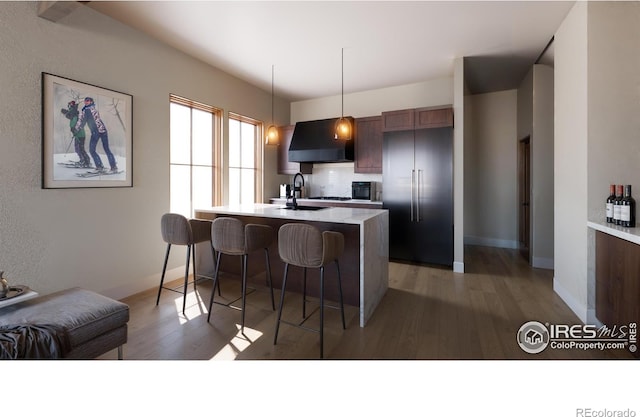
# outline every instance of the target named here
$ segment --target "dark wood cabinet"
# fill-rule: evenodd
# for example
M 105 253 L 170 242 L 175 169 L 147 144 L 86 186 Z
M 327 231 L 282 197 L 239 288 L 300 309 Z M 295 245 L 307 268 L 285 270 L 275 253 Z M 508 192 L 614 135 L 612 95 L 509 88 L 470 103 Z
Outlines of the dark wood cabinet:
M 303 163 L 289 162 L 288 155 L 288 151 L 295 125 L 290 125 L 288 126 L 282 126 L 278 128 L 279 133 L 278 156 L 277 166 L 278 174 L 285 175 L 294 175 L 299 172 L 306 174 L 311 174 L 313 165 L 309 163 Z
M 453 127 L 453 109 L 451 108 L 434 109 L 430 108 L 423 108 L 421 109 L 416 109 L 414 115 L 415 129 L 430 128 L 449 127 Z
M 354 173 L 382 173 L 382 144 L 383 140 L 382 125 L 382 116 L 375 116 L 355 119 L 355 154 Z
M 428 108 L 409 109 L 385 112 L 382 113 L 382 132 L 400 131 L 429 128 L 449 127 L 453 127 L 453 110 L 451 107 L 443 108 Z
M 414 109 L 408 109 L 406 110 L 400 110 L 385 112 L 382 113 L 382 132 L 388 132 L 394 131 L 413 130 L 414 128 Z
M 631 323 L 640 323 L 640 246 L 636 244 L 602 232 L 596 231 L 596 316 L 599 321 L 610 328 L 623 326 L 627 326 Z M 640 357 L 640 352 L 635 352 L 633 356 Z

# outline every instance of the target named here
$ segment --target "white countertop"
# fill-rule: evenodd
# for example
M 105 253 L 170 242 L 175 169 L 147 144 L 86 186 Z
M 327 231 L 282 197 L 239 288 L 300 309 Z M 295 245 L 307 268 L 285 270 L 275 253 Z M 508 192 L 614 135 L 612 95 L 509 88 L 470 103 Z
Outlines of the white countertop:
M 350 224 L 358 224 L 362 225 L 366 221 L 380 215 L 386 214 L 387 210 L 379 209 L 340 207 L 327 207 L 320 210 L 295 210 L 283 209 L 284 205 L 266 204 L 248 204 L 246 205 L 220 206 L 196 209 L 196 212 L 233 215 L 251 216 L 304 221 L 324 222 Z
M 596 222 L 588 221 L 588 227 L 633 243 L 640 245 L 640 231 L 637 227 L 633 228 L 628 228 L 614 225 L 609 223 L 603 222 Z

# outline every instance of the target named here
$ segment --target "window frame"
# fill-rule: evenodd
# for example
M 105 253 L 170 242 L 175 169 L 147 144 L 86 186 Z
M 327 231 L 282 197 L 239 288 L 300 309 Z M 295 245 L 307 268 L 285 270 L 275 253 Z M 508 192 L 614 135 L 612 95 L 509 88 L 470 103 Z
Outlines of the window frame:
M 179 96 L 175 94 L 170 94 L 169 101 L 169 112 L 171 121 L 171 104 L 177 104 L 189 108 L 191 113 L 194 109 L 212 114 L 212 142 L 211 146 L 212 152 L 212 188 L 211 192 L 212 199 L 211 206 L 221 205 L 223 197 L 222 157 L 223 117 L 224 113 L 222 109 Z M 194 167 L 209 165 L 193 164 L 193 126 L 191 122 L 189 150 L 190 158 L 189 156 L 190 196 L 191 200 L 189 204 L 190 206 L 191 216 L 194 216 L 193 195 L 193 171 Z M 171 166 L 176 165 L 186 166 L 186 164 L 176 164 L 171 162 L 171 150 L 169 150 L 169 165 L 170 171 L 169 175 L 171 178 Z M 169 193 L 171 202 L 171 181 L 169 181 L 170 186 Z M 171 127 L 169 128 L 169 136 L 171 136 Z M 171 137 L 169 138 L 169 146 L 171 146 Z
M 264 144 L 262 139 L 264 131 L 264 123 L 260 120 L 229 111 L 228 114 L 228 124 L 232 120 L 238 121 L 242 123 L 247 123 L 255 126 L 254 149 L 254 203 L 259 203 L 263 202 L 263 194 L 264 172 L 263 166 L 264 154 Z M 228 163 L 225 169 L 225 172 L 228 177 L 229 171 L 231 167 L 227 156 L 227 161 Z M 227 146 L 230 147 L 231 138 L 229 136 Z M 230 133 L 230 128 L 227 129 Z M 231 185 L 227 184 L 228 188 Z

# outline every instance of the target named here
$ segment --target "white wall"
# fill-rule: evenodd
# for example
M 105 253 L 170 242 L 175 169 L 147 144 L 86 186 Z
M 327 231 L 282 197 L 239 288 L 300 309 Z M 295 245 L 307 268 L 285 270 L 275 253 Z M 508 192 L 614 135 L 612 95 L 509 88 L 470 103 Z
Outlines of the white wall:
M 375 116 L 387 111 L 453 104 L 453 78 L 448 78 L 435 79 L 413 84 L 404 85 L 348 94 L 344 94 L 344 116 L 360 117 Z M 342 108 L 341 101 L 341 95 L 336 95 L 291 103 L 291 124 L 301 121 L 340 117 Z
M 530 140 L 530 179 L 531 187 L 529 199 L 530 203 L 530 239 L 528 243 L 531 266 L 549 269 L 553 269 L 553 121 L 554 117 L 553 96 L 553 68 L 537 64 L 532 66 L 518 88 L 518 128 L 517 142 L 529 136 Z
M 464 260 L 464 237 L 465 229 L 464 218 L 467 207 L 465 203 L 465 186 L 467 177 L 465 175 L 465 163 L 467 155 L 467 150 L 465 143 L 469 140 L 471 129 L 471 102 L 465 75 L 465 60 L 462 56 L 454 60 L 454 139 L 453 152 L 454 156 L 453 173 L 454 226 L 454 255 L 453 268 L 454 272 L 464 273 L 465 269 Z
M 640 194 L 640 141 L 638 137 L 640 130 L 640 50 L 640 2 L 588 2 L 588 9 L 588 156 L 587 218 L 592 221 L 603 221 L 605 214 L 604 203 L 610 184 L 631 184 L 637 201 Z M 595 238 L 592 231 L 588 238 L 589 258 L 587 274 L 588 300 L 587 304 L 589 319 L 595 316 Z
M 11 283 L 27 285 L 43 294 L 73 286 L 81 286 L 118 299 L 158 285 L 165 247 L 160 235 L 160 216 L 169 210 L 169 94 L 173 93 L 221 108 L 269 122 L 271 117 L 271 95 L 187 56 L 86 7 L 82 7 L 57 23 L 37 17 L 37 2 L 5 2 L 0 9 L 0 55 L 2 59 L 0 86 L 3 96 L 0 102 L 0 268 Z M 133 188 L 97 189 L 41 189 L 41 94 L 40 79 L 42 71 L 130 94 L 133 98 Z M 286 124 L 289 119 L 289 104 L 277 99 L 277 123 Z M 265 170 L 275 172 L 276 149 L 266 149 Z M 184 251 L 175 250 L 170 263 L 172 269 L 184 263 Z M 266 178 L 265 183 L 277 192 L 277 180 Z M 270 71 L 270 64 L 265 66 L 265 72 Z
M 531 266 L 540 268 L 553 269 L 554 265 L 554 154 L 554 72 L 552 67 L 537 64 L 533 68 L 533 129 L 531 137 L 531 215 L 532 224 L 531 231 Z
M 640 50 L 640 2 L 590 2 L 588 18 L 588 103 L 589 136 L 588 153 L 588 219 L 595 221 L 601 221 L 605 218 L 604 203 L 610 184 L 631 184 L 637 200 L 640 195 Z
M 636 2 L 577 2 L 555 35 L 555 162 L 555 212 L 554 289 L 584 322 L 595 322 L 595 285 L 594 272 L 595 262 L 594 233 L 586 228 L 587 220 L 602 221 L 604 217 L 604 204 L 610 183 L 639 185 L 640 144 L 636 137 L 640 128 L 639 112 L 640 58 L 638 54 L 638 40 L 640 36 L 640 4 Z
M 511 248 L 518 248 L 517 219 L 517 132 L 517 89 L 471 96 L 471 137 L 464 143 L 467 154 L 465 169 L 465 221 L 465 243 Z
M 554 105 L 555 110 L 554 135 L 554 289 L 563 299 L 581 320 L 586 321 L 587 317 L 587 157 L 588 119 L 588 98 L 587 9 L 587 2 L 577 2 L 562 23 L 554 37 L 555 60 Z

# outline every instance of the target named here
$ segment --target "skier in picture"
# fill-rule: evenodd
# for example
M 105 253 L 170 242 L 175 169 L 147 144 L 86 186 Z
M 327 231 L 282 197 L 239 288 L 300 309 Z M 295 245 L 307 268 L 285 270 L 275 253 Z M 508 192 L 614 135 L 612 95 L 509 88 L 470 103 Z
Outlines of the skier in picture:
M 78 104 L 73 100 L 68 103 L 67 109 L 61 109 L 62 114 L 69 120 L 70 129 L 73 135 L 74 149 L 79 158 L 78 162 L 73 165 L 83 168 L 91 168 L 91 160 L 85 149 L 85 140 L 86 136 L 84 127 L 76 131 L 75 127 L 79 118 Z
M 87 96 L 84 100 L 84 106 L 73 131 L 75 132 L 84 128 L 86 123 L 91 131 L 90 142 L 90 153 L 94 160 L 95 164 L 96 170 L 102 172 L 106 171 L 100 157 L 96 151 L 96 147 L 99 140 L 101 140 L 103 149 L 107 156 L 110 166 L 111 173 L 117 173 L 118 170 L 115 158 L 109 147 L 108 133 L 105 125 L 101 118 L 99 113 L 95 105 L 93 98 Z

